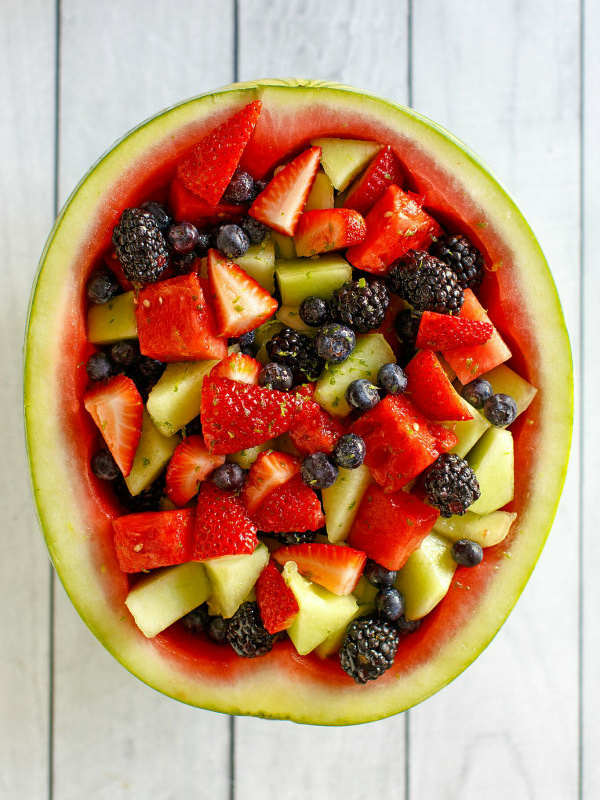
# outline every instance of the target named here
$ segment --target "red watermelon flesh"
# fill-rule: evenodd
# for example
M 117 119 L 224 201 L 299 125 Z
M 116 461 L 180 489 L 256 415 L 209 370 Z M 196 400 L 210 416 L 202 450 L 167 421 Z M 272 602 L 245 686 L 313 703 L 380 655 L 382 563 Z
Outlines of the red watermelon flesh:
M 178 178 L 174 178 L 171 184 L 169 195 L 169 204 L 176 222 L 188 221 L 200 229 L 226 221 L 240 219 L 247 210 L 248 206 L 237 206 L 221 203 L 216 205 L 212 205 L 189 190 Z

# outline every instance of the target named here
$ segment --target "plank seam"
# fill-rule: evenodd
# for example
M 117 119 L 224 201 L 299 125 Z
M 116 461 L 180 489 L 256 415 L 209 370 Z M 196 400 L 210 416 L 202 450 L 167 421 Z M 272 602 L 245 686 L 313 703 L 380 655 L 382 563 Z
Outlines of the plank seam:
M 578 489 L 579 537 L 578 570 L 579 574 L 578 615 L 578 773 L 578 799 L 584 800 L 584 713 L 583 696 L 584 674 L 584 531 L 585 524 L 584 507 L 584 469 L 585 465 L 584 450 L 585 379 L 584 369 L 585 357 L 585 170 L 585 0 L 580 0 L 579 7 L 579 145 L 579 202 L 580 224 L 580 287 L 579 310 L 579 399 L 578 403 L 579 419 L 579 484 Z

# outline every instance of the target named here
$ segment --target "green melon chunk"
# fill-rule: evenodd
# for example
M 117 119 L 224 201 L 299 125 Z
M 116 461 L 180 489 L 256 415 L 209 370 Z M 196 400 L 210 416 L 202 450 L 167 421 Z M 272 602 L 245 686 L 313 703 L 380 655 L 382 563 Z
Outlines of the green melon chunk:
M 193 362 L 171 363 L 166 368 L 162 376 L 152 389 L 147 402 L 147 408 L 156 426 L 163 436 L 170 437 L 197 416 L 200 412 L 202 386 L 204 378 L 218 362 L 217 360 L 205 360 Z
M 373 585 L 363 576 L 361 576 L 356 587 L 352 593 L 360 607 L 374 605 L 376 596 L 379 590 Z
M 263 364 L 270 362 L 266 349 L 266 342 L 286 326 L 274 317 L 272 317 L 255 330 L 255 346 L 257 349 L 256 359 Z
M 353 595 L 338 596 L 324 588 L 307 580 L 298 573 L 296 564 L 291 561 L 284 566 L 283 575 L 286 582 L 292 591 L 298 603 L 299 611 L 287 632 L 299 655 L 305 655 L 312 651 L 328 637 L 344 631 L 358 609 L 358 605 Z
M 451 555 L 451 543 L 433 531 L 423 541 L 420 548 L 412 553 L 404 566 L 399 572 L 395 586 L 405 597 L 405 614 L 407 619 L 414 620 L 420 619 L 432 610 L 445 596 L 450 586 L 457 565 Z
M 475 446 L 468 454 L 467 461 L 475 473 L 479 482 L 481 493 L 480 498 L 470 506 L 469 510 L 478 514 L 487 514 L 502 507 L 513 499 L 514 493 L 514 444 L 511 432 L 507 430 L 492 427 L 483 436 Z
M 347 630 L 348 625 L 357 618 L 365 616 L 375 611 L 375 604 L 374 601 L 368 604 L 359 605 L 355 613 L 349 621 L 347 626 L 331 633 L 323 642 L 316 647 L 314 652 L 319 658 L 324 659 L 339 651 Z
M 306 325 L 301 319 L 299 313 L 299 308 L 296 306 L 289 306 L 281 305 L 276 313 L 277 319 L 285 325 L 307 335 L 316 336 L 317 328 Z
M 249 276 L 253 278 L 265 289 L 272 294 L 275 288 L 274 279 L 275 257 L 275 250 L 273 241 L 269 238 L 259 244 L 251 245 L 243 256 L 232 260 L 244 270 Z
M 333 186 L 330 179 L 325 172 L 320 169 L 316 175 L 305 205 L 304 211 L 326 209 L 330 209 L 334 207 L 334 195 Z
M 329 541 L 334 544 L 346 539 L 350 531 L 357 513 L 363 496 L 368 486 L 371 482 L 371 475 L 365 464 L 355 469 L 348 469 L 340 468 L 338 478 L 332 486 L 322 490 L 322 499 L 326 522 L 327 533 Z
M 467 539 L 478 543 L 483 547 L 493 546 L 503 541 L 506 537 L 517 515 L 514 513 L 498 510 L 482 516 L 468 511 L 462 516 L 453 515 L 450 519 L 439 517 L 433 529 L 446 538 L 453 542 L 463 539 Z
M 340 254 L 328 254 L 317 257 L 310 258 L 299 258 L 276 261 L 275 270 L 279 287 L 281 292 L 282 306 L 298 306 L 306 297 L 316 295 L 329 300 L 334 290 L 352 278 L 352 267 Z
M 152 484 L 156 480 L 166 467 L 177 445 L 182 439 L 177 435 L 167 438 L 159 432 L 146 410 L 144 409 L 141 435 L 130 474 L 125 479 L 128 489 L 132 495 L 138 495 Z
M 473 419 L 458 421 L 448 421 L 443 423 L 445 427 L 455 433 L 458 437 L 459 441 L 450 452 L 455 453 L 462 458 L 468 453 L 490 426 L 490 424 L 481 413 L 465 401 L 461 400 L 471 415 Z
M 293 238 L 272 230 L 270 234 L 270 237 L 274 245 L 276 259 L 292 259 L 296 257 L 295 247 Z
M 262 443 L 253 447 L 249 448 L 227 455 L 225 460 L 238 464 L 243 469 L 249 469 L 256 460 L 261 452 L 274 447 L 273 440 Z
M 138 338 L 137 325 L 135 314 L 134 292 L 130 291 L 115 297 L 106 304 L 92 305 L 89 310 L 87 319 L 88 339 L 91 343 L 101 345 L 113 344 L 122 340 Z
M 492 386 L 494 393 L 502 393 L 512 396 L 517 405 L 517 416 L 526 410 L 533 400 L 538 390 L 505 364 L 501 364 L 480 377 L 488 381 Z
M 244 555 L 228 556 L 207 560 L 203 562 L 207 572 L 211 588 L 211 592 L 208 601 L 209 610 L 212 615 L 219 615 L 229 619 L 234 614 L 255 584 L 258 577 L 269 560 L 269 552 L 264 543 L 260 543 L 252 554 Z
M 323 372 L 316 384 L 314 399 L 333 416 L 343 417 L 350 413 L 351 409 L 345 399 L 345 393 L 348 386 L 354 379 L 365 378 L 376 383 L 379 369 L 386 363 L 395 362 L 394 353 L 382 334 L 366 334 L 357 337 L 357 344 L 352 354 L 342 363 L 331 366 Z
M 204 566 L 196 561 L 183 564 L 164 569 L 152 574 L 135 585 L 126 598 L 125 602 L 134 618 L 137 625 L 146 637 L 151 638 L 206 601 L 211 591 Z
M 342 191 L 365 169 L 372 158 L 383 146 L 379 143 L 359 140 L 332 138 L 318 138 L 311 141 L 312 146 L 320 146 L 322 150 L 321 163 L 324 170 L 337 190 Z

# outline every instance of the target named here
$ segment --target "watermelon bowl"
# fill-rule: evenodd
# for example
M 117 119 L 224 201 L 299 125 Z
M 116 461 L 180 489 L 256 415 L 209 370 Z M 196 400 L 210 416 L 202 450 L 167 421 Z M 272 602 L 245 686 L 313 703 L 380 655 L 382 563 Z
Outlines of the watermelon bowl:
M 266 81 L 233 85 L 177 105 L 140 125 L 113 146 L 78 184 L 59 215 L 43 253 L 30 302 L 24 371 L 26 432 L 33 491 L 43 534 L 58 576 L 80 616 L 107 650 L 134 675 L 161 693 L 191 705 L 215 711 L 323 725 L 357 724 L 397 714 L 428 698 L 459 675 L 491 641 L 513 607 L 534 568 L 552 524 L 566 472 L 572 425 L 572 369 L 568 338 L 558 298 L 547 264 L 531 229 L 509 196 L 475 155 L 451 134 L 409 109 L 350 87 L 316 81 Z M 241 162 L 256 179 L 268 176 L 280 161 L 301 151 L 313 137 L 353 138 L 390 144 L 404 168 L 410 190 L 426 197 L 426 209 L 448 229 L 468 234 L 485 256 L 488 267 L 480 298 L 513 354 L 509 365 L 538 389 L 536 397 L 514 425 L 516 488 L 508 510 L 518 513 L 507 540 L 486 550 L 486 559 L 475 569 L 461 569 L 446 595 L 413 635 L 401 640 L 394 665 L 381 679 L 359 686 L 347 677 L 335 658 L 321 660 L 314 654 L 300 657 L 288 639 L 262 658 L 245 659 L 203 637 L 191 637 L 176 623 L 153 638 L 144 637 L 124 604 L 130 581 L 116 562 L 111 519 L 120 513 L 116 499 L 93 475 L 89 464 L 97 433 L 81 402 L 87 379 L 84 366 L 92 348 L 87 341 L 85 284 L 90 273 L 110 246 L 111 233 L 124 208 L 164 195 L 180 157 L 212 129 L 241 108 L 259 98 L 263 111 Z

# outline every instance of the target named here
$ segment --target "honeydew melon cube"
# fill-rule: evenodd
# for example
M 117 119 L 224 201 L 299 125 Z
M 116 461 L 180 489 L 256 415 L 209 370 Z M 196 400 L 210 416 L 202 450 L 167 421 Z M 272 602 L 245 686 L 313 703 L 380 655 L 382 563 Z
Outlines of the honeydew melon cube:
M 335 189 L 342 191 L 363 171 L 374 156 L 383 147 L 380 143 L 358 140 L 334 138 L 318 138 L 311 141 L 311 145 L 321 147 L 321 162 L 323 169 L 330 179 Z
M 243 469 L 249 469 L 256 460 L 261 452 L 262 452 L 273 447 L 273 439 L 250 448 L 248 448 L 226 456 L 226 460 L 238 464 Z
M 450 519 L 439 516 L 433 530 L 453 542 L 463 539 L 474 541 L 484 547 L 493 546 L 503 541 L 509 533 L 510 528 L 516 517 L 516 513 L 498 510 L 485 515 L 479 515 L 469 511 L 462 516 L 453 515 Z
M 319 658 L 324 659 L 328 657 L 339 650 L 347 630 L 347 626 L 332 633 L 320 644 L 315 648 L 315 653 Z M 375 610 L 375 602 L 367 605 L 359 605 L 352 618 L 349 620 L 348 625 L 356 619 L 371 613 Z
M 326 173 L 320 169 L 316 175 L 305 205 L 304 211 L 327 209 L 332 209 L 334 206 L 334 193 L 333 186 L 330 179 Z
M 275 249 L 273 241 L 269 238 L 259 244 L 251 245 L 243 256 L 232 260 L 265 289 L 272 294 L 275 288 L 274 278 L 275 260 Z
M 296 306 L 287 306 L 283 305 L 276 311 L 276 318 L 286 326 L 305 334 L 315 336 L 317 329 L 305 324 L 300 317 L 299 312 L 299 308 Z
M 455 433 L 458 437 L 459 441 L 450 451 L 462 458 L 467 454 L 486 431 L 490 428 L 490 424 L 484 416 L 476 409 L 463 399 L 462 401 L 468 412 L 472 418 L 467 420 L 457 421 L 447 421 L 443 423 L 445 427 Z
M 269 559 L 269 552 L 264 543 L 260 543 L 252 554 L 219 557 L 202 562 L 206 569 L 211 589 L 208 599 L 209 612 L 213 615 L 219 615 L 225 618 L 232 617 L 253 587 L 256 581 Z
M 92 305 L 89 310 L 87 320 L 88 341 L 94 344 L 103 345 L 113 344 L 122 340 L 138 338 L 135 310 L 134 292 L 130 291 L 115 297 L 107 303 Z
M 170 437 L 188 423 L 200 413 L 202 386 L 205 377 L 218 362 L 217 360 L 204 360 L 200 361 L 168 364 L 162 376 L 151 390 L 147 403 L 148 410 L 156 426 L 163 436 Z
M 146 637 L 151 638 L 206 601 L 210 592 L 210 587 L 204 566 L 196 561 L 166 568 L 156 572 L 141 580 L 129 593 L 125 601 L 137 625 Z
M 488 381 L 492 386 L 494 393 L 502 393 L 511 396 L 515 401 L 517 405 L 517 416 L 528 408 L 537 393 L 537 389 L 520 376 L 514 371 L 504 364 L 501 364 L 480 377 Z
M 134 496 L 139 494 L 151 485 L 165 469 L 176 447 L 182 439 L 177 435 L 167 438 L 158 431 L 146 409 L 144 408 L 141 435 L 130 474 L 125 479 L 129 492 Z
M 403 568 L 399 571 L 396 582 L 396 588 L 403 594 L 405 601 L 405 616 L 411 620 L 420 619 L 432 610 L 445 596 L 450 586 L 457 565 L 451 556 L 451 543 L 435 532 L 431 532 L 423 541 L 420 548 L 411 554 Z
M 491 427 L 481 438 L 467 456 L 467 461 L 475 473 L 479 483 L 481 494 L 478 500 L 469 507 L 470 511 L 481 515 L 486 514 L 501 508 L 513 499 L 514 493 L 514 444 L 512 434 L 509 430 Z
M 255 346 L 257 350 L 256 358 L 260 363 L 265 364 L 270 361 L 266 348 L 266 342 L 286 326 L 275 318 L 271 318 L 256 329 L 255 334 Z
M 305 298 L 314 295 L 327 299 L 331 297 L 335 289 L 351 279 L 352 273 L 352 267 L 341 255 L 332 253 L 310 258 L 296 258 L 284 260 L 276 260 L 275 271 L 282 298 L 282 305 L 298 307 Z
M 275 231 L 271 231 L 270 237 L 274 245 L 276 259 L 292 259 L 296 257 L 295 247 L 293 237 L 285 235 Z
M 330 542 L 335 544 L 346 539 L 352 527 L 363 496 L 367 488 L 372 481 L 368 468 L 364 464 L 355 469 L 348 469 L 340 468 L 338 477 L 332 486 L 322 490 L 322 500 L 326 521 L 327 535 Z

